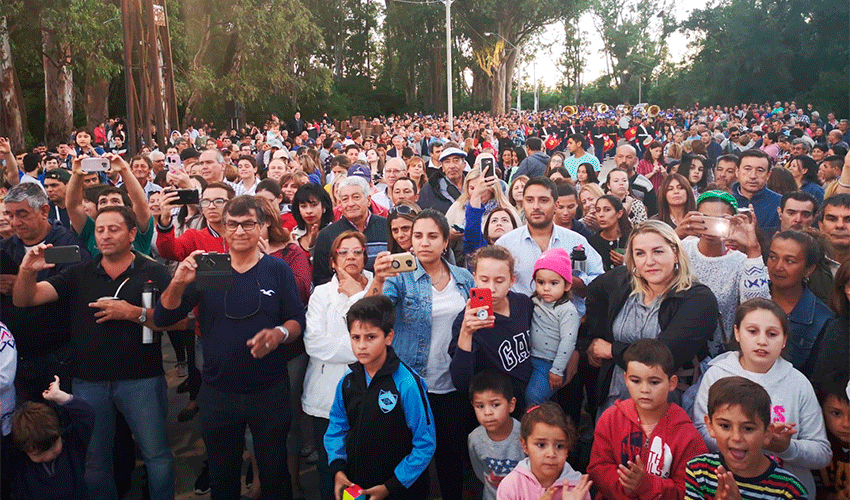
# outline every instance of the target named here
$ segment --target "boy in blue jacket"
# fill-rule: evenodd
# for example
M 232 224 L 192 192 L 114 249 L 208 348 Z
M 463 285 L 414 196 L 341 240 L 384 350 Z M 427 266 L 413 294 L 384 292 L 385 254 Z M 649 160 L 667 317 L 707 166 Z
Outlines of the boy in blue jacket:
M 362 494 L 373 500 L 381 500 L 386 498 L 424 500 L 428 495 L 428 481 L 427 468 L 434 453 L 436 441 L 434 424 L 427 397 L 425 383 L 415 372 L 400 361 L 391 347 L 395 315 L 392 302 L 386 296 L 372 296 L 361 299 L 350 307 L 346 317 L 353 351 L 358 360 L 343 377 L 338 385 L 335 400 L 330 412 L 330 423 L 324 438 L 330 468 L 335 478 L 335 497 L 340 500 L 343 489 L 355 484 L 363 488 Z

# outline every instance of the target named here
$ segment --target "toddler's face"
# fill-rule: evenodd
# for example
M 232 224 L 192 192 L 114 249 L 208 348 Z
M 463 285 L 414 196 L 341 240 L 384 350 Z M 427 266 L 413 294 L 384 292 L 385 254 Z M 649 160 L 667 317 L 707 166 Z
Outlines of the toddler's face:
M 850 445 L 850 403 L 839 400 L 835 395 L 830 395 L 822 406 L 827 432 L 838 438 L 842 442 L 845 447 Z

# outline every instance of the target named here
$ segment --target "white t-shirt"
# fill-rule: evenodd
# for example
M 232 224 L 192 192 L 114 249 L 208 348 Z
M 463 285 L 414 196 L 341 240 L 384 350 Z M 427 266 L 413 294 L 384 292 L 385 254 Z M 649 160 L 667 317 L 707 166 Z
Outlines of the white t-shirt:
M 450 275 L 449 282 L 441 292 L 432 286 L 432 329 L 430 343 L 430 352 L 427 365 L 427 375 L 426 380 L 428 392 L 439 394 L 449 393 L 455 390 L 451 377 L 449 369 L 451 358 L 448 353 L 448 349 L 452 336 L 452 325 L 459 312 L 465 308 L 465 300 L 457 288 L 456 280 Z

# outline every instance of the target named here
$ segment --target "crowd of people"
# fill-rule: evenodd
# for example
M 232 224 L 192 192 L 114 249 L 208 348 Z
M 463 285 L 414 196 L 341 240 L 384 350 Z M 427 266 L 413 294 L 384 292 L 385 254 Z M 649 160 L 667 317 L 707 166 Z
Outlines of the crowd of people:
M 171 132 L 166 143 L 128 153 L 122 120 L 76 130 L 67 142 L 16 152 L 0 137 L 3 184 L 0 208 L 0 383 L 3 498 L 117 499 L 126 495 L 137 449 L 145 465 L 145 493 L 154 500 L 175 498 L 174 456 L 170 447 L 166 369 L 174 370 L 189 401 L 175 419 L 198 422 L 207 455 L 194 492 L 228 500 L 241 498 L 244 451 L 249 454 L 249 498 L 303 498 L 301 451 L 314 450 L 321 500 L 407 498 L 511 500 L 662 499 L 850 498 L 850 353 L 850 122 L 790 102 L 681 110 L 575 108 L 503 115 L 464 113 L 451 129 L 445 116 L 406 115 L 376 118 L 359 127 L 329 119 L 280 121 L 217 131 L 211 122 Z M 164 367 L 161 334 L 167 333 L 178 364 Z M 428 470 L 432 462 L 440 491 L 431 491 Z

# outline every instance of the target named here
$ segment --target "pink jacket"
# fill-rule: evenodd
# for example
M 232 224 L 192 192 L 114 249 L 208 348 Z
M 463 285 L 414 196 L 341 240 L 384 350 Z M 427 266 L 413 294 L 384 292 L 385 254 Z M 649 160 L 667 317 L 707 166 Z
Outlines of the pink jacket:
M 530 469 L 529 459 L 525 458 L 502 480 L 498 488 L 496 500 L 539 500 L 545 491 Z M 581 478 L 582 474 L 573 470 L 569 464 L 565 463 L 560 477 L 555 481 L 554 485 L 562 485 L 569 491 L 576 485 Z M 558 488 L 554 494 L 552 500 L 562 500 L 562 488 Z M 590 500 L 590 495 L 586 494 L 583 500 Z

